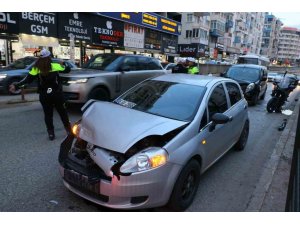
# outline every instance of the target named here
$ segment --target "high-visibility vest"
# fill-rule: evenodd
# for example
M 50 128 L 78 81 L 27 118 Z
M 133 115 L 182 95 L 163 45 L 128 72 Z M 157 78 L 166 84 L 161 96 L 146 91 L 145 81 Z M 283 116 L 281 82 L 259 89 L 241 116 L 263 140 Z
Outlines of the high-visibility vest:
M 65 70 L 65 67 L 58 63 L 51 63 L 51 70 L 48 72 L 60 72 Z M 40 72 L 38 68 L 34 67 L 30 70 L 29 74 L 33 76 L 35 76 L 39 74 Z
M 197 66 L 191 66 L 193 67 L 189 67 L 188 70 L 188 74 L 199 74 L 199 70 Z

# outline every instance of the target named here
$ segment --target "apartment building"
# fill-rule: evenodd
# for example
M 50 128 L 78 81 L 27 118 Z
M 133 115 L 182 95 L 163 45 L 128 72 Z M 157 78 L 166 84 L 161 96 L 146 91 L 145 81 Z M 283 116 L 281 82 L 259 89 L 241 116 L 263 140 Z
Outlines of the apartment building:
M 209 34 L 210 26 L 211 22 L 209 14 L 205 13 L 183 12 L 181 21 L 182 25 L 182 29 L 181 34 L 178 39 L 178 46 L 179 52 L 181 56 L 194 57 L 209 57 Z
M 206 56 L 217 59 L 226 58 L 224 57 L 236 58 L 238 54 L 251 53 L 259 54 L 261 49 L 262 35 L 265 13 L 259 12 L 222 12 L 200 13 L 186 12 L 182 14 L 182 18 L 181 22 L 183 27 L 181 35 L 179 37 L 179 50 L 182 45 L 186 46 L 191 45 L 187 50 L 195 49 L 196 45 L 199 45 L 200 52 L 203 52 L 203 48 Z
M 265 16 L 265 20 L 264 24 L 262 41 L 261 50 L 261 54 L 267 56 L 271 59 L 276 59 L 277 57 L 278 50 L 279 36 L 281 27 L 283 24 L 280 20 L 273 15 L 266 12 Z
M 283 27 L 281 30 L 280 37 L 279 35 L 278 53 L 277 58 L 284 63 L 295 63 L 298 58 L 299 60 L 300 52 L 300 30 L 296 28 L 288 27 Z

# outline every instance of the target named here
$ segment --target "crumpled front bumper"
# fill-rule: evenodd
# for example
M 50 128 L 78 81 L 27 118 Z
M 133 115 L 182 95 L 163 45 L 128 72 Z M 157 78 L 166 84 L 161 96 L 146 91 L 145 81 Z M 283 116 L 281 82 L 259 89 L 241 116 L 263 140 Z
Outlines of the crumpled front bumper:
M 89 184 L 89 177 L 82 174 L 78 171 L 71 170 L 66 166 L 65 162 L 68 156 L 68 153 L 72 146 L 73 138 L 72 136 L 68 136 L 61 145 L 59 157 L 60 167 L 60 172 L 64 180 L 64 184 L 69 190 L 86 199 L 100 205 L 112 208 L 125 209 L 152 208 L 165 205 L 168 201 L 172 191 L 175 182 L 181 169 L 181 166 L 173 163 L 168 163 L 163 166 L 151 170 L 135 173 L 128 176 L 112 176 L 111 179 L 99 179 L 98 181 L 92 180 Z M 72 182 L 73 177 L 81 181 L 84 185 Z

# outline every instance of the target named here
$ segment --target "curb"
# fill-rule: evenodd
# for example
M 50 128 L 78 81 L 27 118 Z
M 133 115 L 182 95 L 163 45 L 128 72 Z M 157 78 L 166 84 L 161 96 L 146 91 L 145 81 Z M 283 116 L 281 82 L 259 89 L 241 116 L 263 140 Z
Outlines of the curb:
M 300 102 L 298 101 L 295 105 L 293 113 L 288 120 L 287 124 L 278 141 L 269 160 L 266 164 L 262 174 L 256 187 L 250 198 L 249 202 L 245 211 L 248 212 L 273 211 L 285 211 L 285 206 L 288 188 L 290 170 L 294 147 L 295 138 L 296 134 L 296 121 L 298 117 L 299 112 Z

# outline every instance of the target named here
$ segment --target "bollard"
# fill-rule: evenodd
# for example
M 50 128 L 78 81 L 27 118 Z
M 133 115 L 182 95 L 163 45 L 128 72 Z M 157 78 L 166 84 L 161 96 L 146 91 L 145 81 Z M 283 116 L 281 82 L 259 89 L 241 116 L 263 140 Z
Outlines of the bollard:
M 21 100 L 24 101 L 25 101 L 25 93 L 24 88 L 21 88 Z

